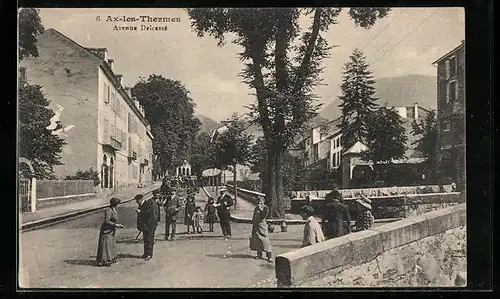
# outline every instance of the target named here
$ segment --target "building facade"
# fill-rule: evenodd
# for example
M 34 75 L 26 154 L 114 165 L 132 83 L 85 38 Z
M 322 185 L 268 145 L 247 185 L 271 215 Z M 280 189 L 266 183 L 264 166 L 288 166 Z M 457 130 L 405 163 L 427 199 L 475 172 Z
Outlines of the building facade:
M 114 61 L 108 57 L 106 48 L 85 48 L 54 29 L 48 29 L 38 37 L 37 46 L 40 57 L 23 59 L 21 67 L 28 83 L 42 86 L 43 95 L 50 101 L 50 106 L 56 113 L 55 117 L 65 127 L 72 127 L 64 136 L 66 144 L 63 148 L 62 157 L 62 165 L 54 167 L 55 175 L 62 179 L 68 175 L 73 175 L 79 170 L 93 169 L 98 172 L 103 189 L 117 189 L 130 186 L 147 185 L 152 182 L 152 136 L 150 127 L 144 116 L 144 110 L 136 100 L 132 99 L 129 88 L 123 86 L 122 75 L 113 73 Z
M 465 43 L 463 40 L 460 45 L 434 62 L 433 65 L 437 66 L 437 114 L 438 136 L 438 163 L 444 171 L 443 175 L 447 175 L 457 183 L 457 187 L 461 188 L 465 188 L 465 90 Z
M 340 125 L 342 119 L 338 118 L 311 129 L 310 134 L 306 136 L 299 143 L 297 148 L 302 148 L 304 153 L 303 158 L 303 167 L 311 169 L 326 169 L 331 171 L 338 170 L 342 170 L 342 183 L 343 187 L 348 187 L 351 181 L 358 173 L 362 176 L 373 170 L 370 162 L 362 161 L 361 156 L 361 151 L 367 147 L 360 142 L 356 143 L 351 149 L 344 151 L 341 144 L 342 135 L 338 126 Z M 431 112 L 415 103 L 413 106 L 398 106 L 390 107 L 400 116 L 408 138 L 406 146 L 407 150 L 405 154 L 407 158 L 403 161 L 394 161 L 401 164 L 408 163 L 416 164 L 422 162 L 421 154 L 416 151 L 414 142 L 416 137 L 412 133 L 412 121 L 419 119 L 424 118 Z

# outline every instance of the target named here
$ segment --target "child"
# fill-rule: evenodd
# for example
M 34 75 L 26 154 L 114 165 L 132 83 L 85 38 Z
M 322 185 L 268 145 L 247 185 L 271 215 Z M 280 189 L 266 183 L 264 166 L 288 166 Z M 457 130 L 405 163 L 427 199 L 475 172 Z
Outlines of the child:
M 187 229 L 187 234 L 190 234 L 190 227 L 194 228 L 193 229 L 193 233 L 196 233 L 194 224 L 193 220 L 193 216 L 196 208 L 194 196 L 187 196 L 187 201 L 185 205 L 185 211 L 184 224 L 186 225 Z
M 201 207 L 197 206 L 199 207 L 196 207 L 195 211 L 192 217 L 194 224 L 197 233 L 202 234 L 203 230 L 202 229 L 203 217 L 204 215 L 202 211 L 201 212 Z
M 214 223 L 218 222 L 218 219 L 215 205 L 213 204 L 215 203 L 214 198 L 210 197 L 207 204 L 205 205 L 206 221 L 209 225 L 209 230 L 210 232 L 214 232 Z
M 309 205 L 305 205 L 301 210 L 301 215 L 306 222 L 304 229 L 302 247 L 304 247 L 319 243 L 325 241 L 325 238 L 321 227 L 317 220 L 313 217 L 314 213 L 314 209 Z
M 355 222 L 356 231 L 365 230 L 369 229 L 373 224 L 374 222 L 374 218 L 371 212 L 371 200 L 364 196 L 361 197 L 363 198 L 355 200 L 357 204 L 358 210 L 358 214 L 357 218 Z

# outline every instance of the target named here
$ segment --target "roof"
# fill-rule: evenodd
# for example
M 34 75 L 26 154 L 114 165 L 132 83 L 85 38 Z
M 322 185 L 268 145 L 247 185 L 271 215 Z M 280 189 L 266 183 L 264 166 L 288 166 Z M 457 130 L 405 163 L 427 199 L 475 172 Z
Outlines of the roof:
M 460 45 L 456 47 L 452 50 L 447 53 L 432 63 L 432 65 L 436 65 L 435 64 L 450 56 L 454 53 L 458 51 L 461 47 L 464 47 L 466 41 L 462 40 Z
M 131 99 L 128 95 L 123 86 L 121 86 L 120 81 L 114 73 L 107 62 L 91 51 L 92 50 L 108 50 L 105 48 L 98 48 L 84 47 L 79 44 L 70 38 L 53 28 L 49 28 L 43 33 L 55 33 L 61 36 L 74 45 L 83 50 L 87 53 L 97 58 L 100 63 L 100 66 L 104 73 L 108 76 L 115 86 L 120 94 L 122 95 L 131 108 L 138 116 L 140 120 L 144 123 L 147 128 L 149 124 L 145 118 L 140 112 Z
M 343 155 L 350 154 L 358 154 L 366 150 L 367 148 L 364 144 L 359 141 L 358 141 L 345 152 L 344 153 Z

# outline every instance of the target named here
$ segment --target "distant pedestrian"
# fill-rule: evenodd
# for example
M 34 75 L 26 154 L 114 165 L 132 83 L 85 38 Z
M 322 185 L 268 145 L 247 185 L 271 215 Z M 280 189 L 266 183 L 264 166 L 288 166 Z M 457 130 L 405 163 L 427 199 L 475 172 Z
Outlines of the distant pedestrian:
M 374 218 L 371 212 L 372 207 L 371 206 L 371 200 L 364 196 L 360 199 L 357 199 L 356 201 L 358 213 L 355 223 L 355 229 L 356 231 L 365 230 L 369 229 L 373 224 L 374 222 Z
M 157 217 L 157 221 L 160 222 L 161 220 L 160 206 L 164 205 L 163 204 L 163 197 L 158 189 L 156 189 L 152 191 L 153 196 L 153 200 L 156 201 L 157 212 L 156 213 Z
M 99 266 L 109 266 L 112 264 L 117 262 L 116 244 L 115 233 L 117 228 L 124 228 L 123 225 L 118 223 L 118 214 L 116 208 L 121 201 L 120 199 L 116 198 L 111 198 L 109 207 L 105 209 L 104 214 L 105 215 L 104 220 L 100 228 L 100 232 L 99 236 L 97 253 L 96 257 L 96 261 Z
M 215 200 L 211 197 L 210 197 L 207 204 L 205 206 L 205 213 L 206 215 L 205 220 L 209 225 L 209 230 L 210 232 L 214 232 L 214 223 L 218 222 L 219 220 L 217 214 L 216 207 L 214 206 Z
M 143 257 L 146 261 L 151 259 L 153 255 L 154 239 L 155 232 L 157 227 L 157 212 L 156 201 L 149 198 L 145 198 L 140 194 L 136 196 L 136 201 L 140 202 L 139 208 L 137 209 L 138 225 L 143 234 L 144 252 Z
M 222 232 L 224 238 L 231 238 L 230 212 L 230 208 L 234 205 L 234 201 L 232 197 L 227 193 L 227 188 L 223 186 L 220 190 L 220 194 L 215 205 L 220 220 L 220 224 Z
M 190 195 L 188 195 L 187 200 L 185 204 L 184 219 L 184 224 L 186 225 L 187 229 L 187 234 L 190 234 L 190 228 L 192 228 L 194 234 L 196 231 L 194 225 L 193 216 L 196 208 L 194 196 Z
M 322 229 L 320 225 L 313 215 L 314 215 L 314 210 L 311 205 L 306 205 L 301 208 L 301 215 L 306 222 L 303 235 L 302 247 L 310 246 L 311 245 L 325 241 L 325 238 Z
M 325 198 L 325 205 L 323 209 L 323 220 L 325 223 L 326 230 L 325 232 L 327 237 L 332 238 L 339 237 L 344 235 L 350 233 L 350 224 L 349 226 L 351 220 L 348 206 L 342 203 L 341 194 L 337 190 L 333 190 L 333 191 L 327 194 Z M 343 224 L 347 221 L 347 225 Z
M 165 240 L 173 241 L 175 237 L 176 231 L 176 224 L 178 217 L 182 204 L 180 197 L 177 194 L 174 186 L 165 197 L 163 204 L 165 211 Z M 171 227 L 171 232 L 170 230 Z
M 266 256 L 268 261 L 272 261 L 271 244 L 270 244 L 268 228 L 267 218 L 269 215 L 269 207 L 264 203 L 265 201 L 264 197 L 259 197 L 259 203 L 255 208 L 253 213 L 252 224 L 252 231 L 250 239 L 250 250 L 257 251 L 257 258 L 262 259 L 263 252 L 266 252 Z
M 204 214 L 200 206 L 196 207 L 195 211 L 192 217 L 193 223 L 194 221 L 194 226 L 196 230 L 197 233 L 201 234 L 203 231 L 202 227 L 204 216 Z

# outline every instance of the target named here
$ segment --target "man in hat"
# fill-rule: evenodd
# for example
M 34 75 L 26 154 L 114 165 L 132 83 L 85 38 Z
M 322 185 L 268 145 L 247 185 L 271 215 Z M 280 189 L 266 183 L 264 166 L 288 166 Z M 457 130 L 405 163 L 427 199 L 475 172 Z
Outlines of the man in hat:
M 326 230 L 325 232 L 328 237 L 333 238 L 342 236 L 350 232 L 350 220 L 351 220 L 348 206 L 341 202 L 341 194 L 338 190 L 334 190 L 327 194 L 325 198 L 325 203 L 323 213 L 323 220 L 325 223 Z M 347 221 L 347 225 L 343 224 Z
M 138 229 L 141 230 L 143 235 L 144 251 L 143 257 L 146 261 L 151 259 L 153 255 L 154 238 L 155 232 L 157 225 L 157 202 L 149 197 L 145 199 L 141 193 L 135 197 L 136 201 L 139 205 L 139 208 L 137 209 L 138 225 Z
M 372 207 L 371 206 L 371 200 L 366 197 L 367 196 L 362 196 L 361 198 L 356 200 L 357 210 L 358 208 L 358 214 L 355 223 L 355 229 L 356 231 L 365 230 L 369 229 L 373 224 L 374 222 L 374 218 L 371 212 Z
M 164 207 L 166 216 L 165 227 L 165 240 L 173 241 L 175 237 L 176 231 L 176 223 L 180 209 L 182 205 L 181 198 L 177 194 L 175 187 L 171 187 L 170 192 L 166 195 L 166 199 L 164 202 Z M 170 233 L 170 228 L 172 229 Z
M 157 221 L 160 222 L 161 220 L 160 206 L 163 204 L 163 199 L 161 195 L 160 196 L 160 192 L 158 189 L 154 189 L 152 193 L 153 195 L 153 199 L 156 203 L 157 209 Z
M 220 195 L 217 200 L 216 204 L 214 205 L 217 209 L 218 214 L 219 216 L 222 233 L 225 238 L 230 238 L 231 236 L 230 214 L 230 210 L 234 203 L 233 199 L 227 192 L 227 188 L 223 186 L 220 190 Z

